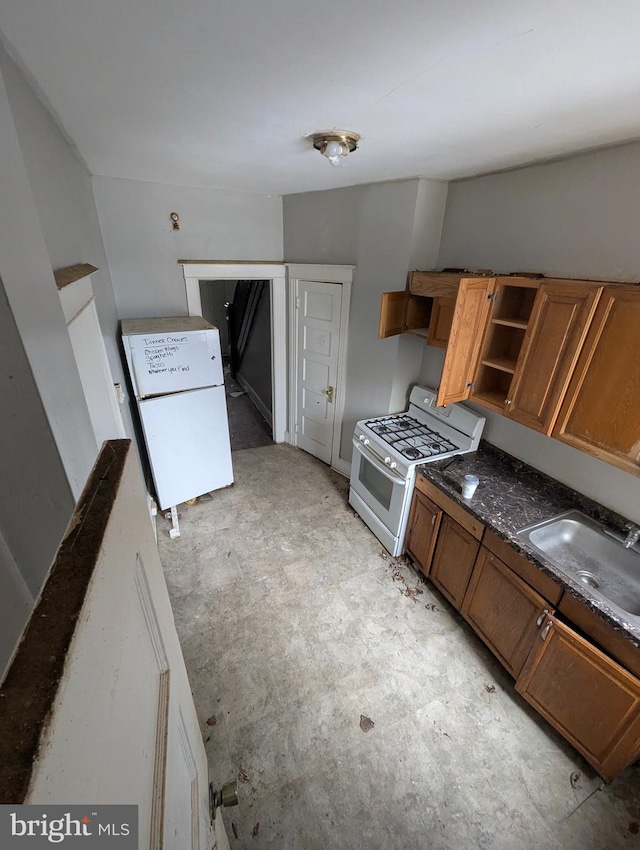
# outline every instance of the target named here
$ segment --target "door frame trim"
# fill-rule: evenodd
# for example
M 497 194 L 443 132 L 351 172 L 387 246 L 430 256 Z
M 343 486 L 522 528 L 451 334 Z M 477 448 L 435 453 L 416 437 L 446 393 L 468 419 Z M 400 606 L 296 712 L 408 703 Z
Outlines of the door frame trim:
M 270 284 L 272 399 L 272 436 L 275 443 L 290 442 L 290 432 L 287 427 L 287 351 L 286 268 L 284 264 L 238 263 L 212 263 L 182 263 L 182 267 L 185 281 L 188 315 L 202 316 L 202 308 L 199 285 L 200 281 L 231 280 L 268 280 Z
M 348 346 L 348 329 L 351 295 L 355 269 L 354 265 L 339 265 L 292 263 L 285 263 L 288 273 L 289 316 L 288 335 L 290 342 L 289 396 L 290 400 L 288 428 L 292 444 L 297 446 L 297 377 L 298 355 L 297 347 L 298 329 L 298 310 L 297 305 L 298 285 L 301 280 L 322 283 L 337 283 L 342 285 L 341 313 L 340 318 L 340 334 L 337 369 L 335 411 L 331 457 L 331 467 L 349 477 L 352 464 L 340 458 L 340 449 L 345 399 L 346 365 Z

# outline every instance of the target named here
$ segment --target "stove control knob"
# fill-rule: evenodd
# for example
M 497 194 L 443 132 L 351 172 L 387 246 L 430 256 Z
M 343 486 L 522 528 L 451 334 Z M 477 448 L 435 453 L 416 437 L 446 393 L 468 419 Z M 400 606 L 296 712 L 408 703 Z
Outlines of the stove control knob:
M 369 445 L 370 442 L 368 438 L 367 439 L 363 434 L 359 435 L 359 441 L 365 445 Z
M 384 460 L 385 464 L 389 466 L 391 469 L 395 469 L 397 467 L 397 463 L 396 462 L 391 460 L 391 458 L 387 456 Z

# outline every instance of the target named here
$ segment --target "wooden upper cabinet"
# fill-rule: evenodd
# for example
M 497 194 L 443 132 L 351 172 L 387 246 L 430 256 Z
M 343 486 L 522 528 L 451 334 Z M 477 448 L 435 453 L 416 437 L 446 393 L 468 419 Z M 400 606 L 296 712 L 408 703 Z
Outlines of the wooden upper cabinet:
M 491 277 L 461 278 L 455 304 L 449 340 L 447 347 L 437 398 L 438 407 L 467 399 L 471 392 L 474 373 L 492 301 L 490 297 L 494 291 L 496 279 Z
M 590 282 L 545 280 L 539 287 L 523 341 L 504 411 L 505 415 L 524 425 L 546 434 L 551 434 L 565 392 L 603 286 Z
M 462 277 L 459 273 L 414 271 L 409 274 L 407 290 L 382 293 L 378 338 L 382 339 L 403 333 L 414 335 L 424 339 L 428 344 L 443 348 L 447 346 L 452 322 L 454 309 Z
M 498 277 L 495 281 L 484 329 L 484 334 L 478 349 L 470 393 L 471 399 L 500 413 L 504 411 L 518 363 L 537 293 L 538 283 L 535 279 L 510 277 Z
M 604 288 L 571 379 L 553 431 L 553 437 L 636 475 L 640 475 L 640 356 L 638 352 L 638 341 L 640 337 L 640 286 L 611 285 Z
M 429 333 L 433 303 L 432 299 L 411 296 L 407 291 L 384 292 L 382 296 L 378 338 L 382 339 L 403 333 L 407 333 L 418 336 L 426 340 Z
M 516 690 L 571 743 L 576 747 L 605 778 L 611 779 L 640 754 L 640 681 L 568 627 L 553 617 L 547 617 L 516 686 Z

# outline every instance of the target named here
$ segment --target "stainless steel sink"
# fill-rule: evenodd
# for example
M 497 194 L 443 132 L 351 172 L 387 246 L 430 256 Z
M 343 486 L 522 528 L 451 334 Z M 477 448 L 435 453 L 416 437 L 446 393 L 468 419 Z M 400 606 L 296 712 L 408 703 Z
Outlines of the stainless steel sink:
M 625 548 L 622 542 L 595 521 L 578 511 L 571 511 L 516 532 L 521 540 L 540 553 L 566 575 L 582 583 L 595 597 L 599 596 L 632 617 L 640 619 L 640 553 L 635 548 Z

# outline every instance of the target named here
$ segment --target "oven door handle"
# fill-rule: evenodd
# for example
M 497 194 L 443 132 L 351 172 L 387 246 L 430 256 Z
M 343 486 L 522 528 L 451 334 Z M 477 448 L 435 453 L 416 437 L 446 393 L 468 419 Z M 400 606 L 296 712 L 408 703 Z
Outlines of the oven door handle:
M 352 440 L 353 444 L 360 452 L 366 458 L 375 465 L 377 470 L 387 478 L 394 483 L 400 483 L 407 480 L 404 476 L 399 473 L 395 473 L 391 470 L 387 470 L 380 458 L 368 449 L 354 437 Z

